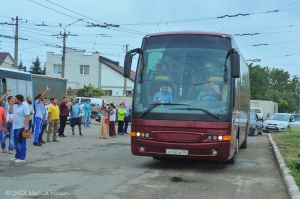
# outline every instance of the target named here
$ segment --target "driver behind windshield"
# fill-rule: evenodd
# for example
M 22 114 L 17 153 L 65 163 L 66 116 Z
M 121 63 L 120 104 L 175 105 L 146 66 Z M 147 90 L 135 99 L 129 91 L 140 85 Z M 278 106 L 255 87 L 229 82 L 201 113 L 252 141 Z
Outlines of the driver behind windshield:
M 197 100 L 205 100 L 214 101 L 219 99 L 221 93 L 218 87 L 213 84 L 213 82 L 210 82 L 208 77 L 207 79 L 204 84 L 203 84 L 200 92 L 198 96 Z
M 173 98 L 171 94 L 172 93 L 168 91 L 168 85 L 166 84 L 162 84 L 161 91 L 157 92 L 154 97 L 153 100 L 154 103 L 173 103 Z

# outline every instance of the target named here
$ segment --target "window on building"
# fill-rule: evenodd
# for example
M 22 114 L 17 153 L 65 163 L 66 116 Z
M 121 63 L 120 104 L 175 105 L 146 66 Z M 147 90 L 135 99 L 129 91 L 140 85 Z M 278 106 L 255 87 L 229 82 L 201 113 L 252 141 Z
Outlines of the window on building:
M 83 75 L 88 75 L 89 73 L 89 65 L 80 65 L 80 74 Z
M 133 92 L 129 90 L 126 91 L 126 96 L 132 96 Z
M 106 95 L 108 96 L 112 96 L 112 90 L 106 90 Z
M 60 64 L 54 64 L 54 70 L 53 68 L 54 74 L 62 74 L 62 65 Z

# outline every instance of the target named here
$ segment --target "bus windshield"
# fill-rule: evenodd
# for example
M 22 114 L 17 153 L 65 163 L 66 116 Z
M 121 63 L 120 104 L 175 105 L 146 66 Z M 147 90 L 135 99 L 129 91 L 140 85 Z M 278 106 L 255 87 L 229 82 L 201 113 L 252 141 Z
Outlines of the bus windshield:
M 137 118 L 147 110 L 146 118 L 167 119 L 171 118 L 180 120 L 184 119 L 193 120 L 198 120 L 200 116 L 209 120 L 213 120 L 220 117 L 207 117 L 208 114 L 219 115 L 229 115 L 230 87 L 230 59 L 226 60 L 226 56 L 231 47 L 231 42 L 229 38 L 217 36 L 199 35 L 163 35 L 145 38 L 142 46 L 143 54 L 140 58 L 138 64 L 134 98 L 134 107 Z M 152 106 L 158 103 L 163 105 L 158 106 Z M 148 110 L 151 106 L 151 111 Z

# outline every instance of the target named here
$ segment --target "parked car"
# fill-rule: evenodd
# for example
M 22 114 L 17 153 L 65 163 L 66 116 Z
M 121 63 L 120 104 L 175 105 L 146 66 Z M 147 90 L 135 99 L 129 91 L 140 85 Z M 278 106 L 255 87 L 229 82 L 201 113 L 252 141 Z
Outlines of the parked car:
M 258 114 L 253 112 L 250 112 L 250 122 L 249 131 L 249 135 L 252 136 L 262 135 L 262 130 L 263 118 L 260 118 Z
M 276 131 L 286 131 L 290 129 L 290 123 L 294 118 L 295 117 L 291 114 L 285 113 L 276 113 L 272 115 L 263 123 L 263 132 Z
M 293 129 L 300 129 L 300 115 L 293 115 L 294 117 L 292 121 L 290 123 L 290 128 Z
M 95 119 L 96 115 L 100 113 L 101 109 L 101 106 L 95 103 L 90 103 L 90 105 L 91 109 L 90 107 L 91 112 L 91 116 L 90 114 L 91 119 Z
M 257 113 L 260 118 L 263 118 L 263 112 L 261 108 L 259 107 L 250 107 L 250 112 L 252 112 Z
M 95 120 L 98 122 L 100 122 L 102 114 L 101 116 L 101 113 L 99 113 L 95 116 Z

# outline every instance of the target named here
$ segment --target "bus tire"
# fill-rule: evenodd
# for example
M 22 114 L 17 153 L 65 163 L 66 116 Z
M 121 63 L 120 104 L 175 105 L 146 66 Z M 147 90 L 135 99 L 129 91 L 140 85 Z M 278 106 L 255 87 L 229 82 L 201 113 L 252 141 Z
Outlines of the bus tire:
M 247 147 L 247 136 L 248 138 L 247 134 L 243 143 L 240 148 L 241 149 L 246 149 Z
M 239 146 L 239 140 L 237 137 L 236 142 L 236 146 L 235 147 L 236 149 L 232 158 L 226 161 L 227 164 L 235 164 L 236 160 L 236 156 L 238 152 Z

